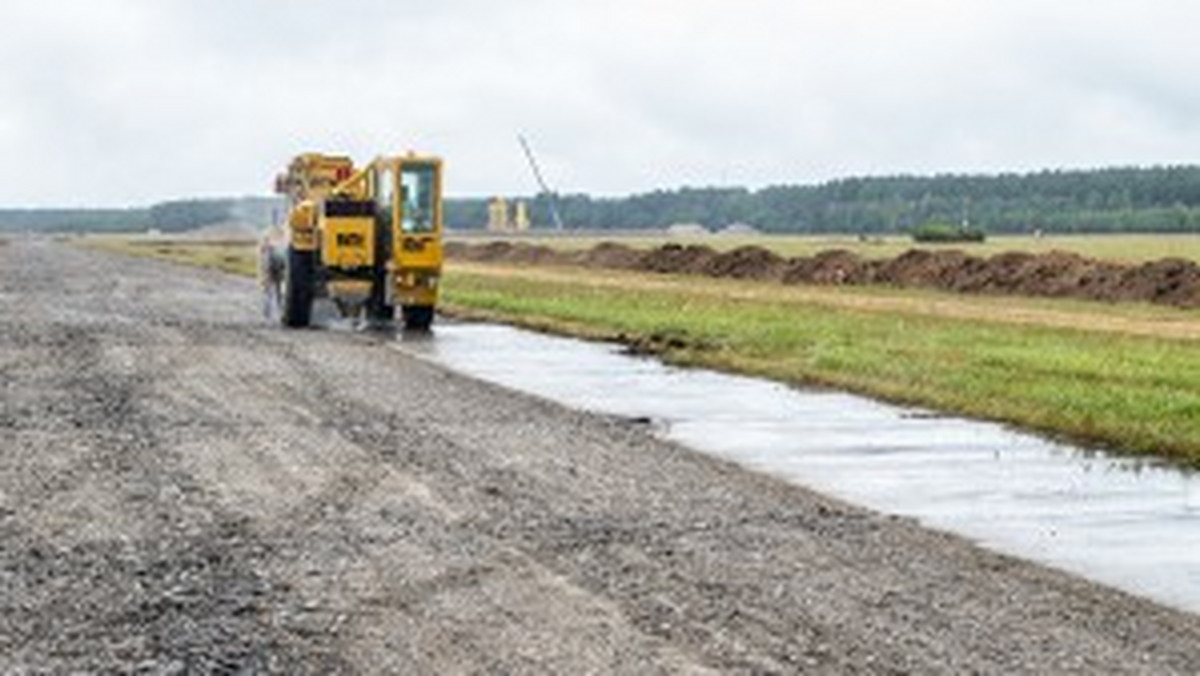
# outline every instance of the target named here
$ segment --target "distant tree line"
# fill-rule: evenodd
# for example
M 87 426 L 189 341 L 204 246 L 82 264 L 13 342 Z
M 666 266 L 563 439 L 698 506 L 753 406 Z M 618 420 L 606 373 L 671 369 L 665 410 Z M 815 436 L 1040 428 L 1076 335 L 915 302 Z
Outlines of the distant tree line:
M 159 203 L 149 208 L 149 227 L 165 232 L 180 232 L 227 221 L 233 220 L 234 199 L 210 199 L 208 200 L 185 200 Z
M 1162 167 L 1039 172 L 1026 174 L 907 176 L 847 178 L 816 185 L 777 185 L 753 191 L 743 188 L 716 187 L 661 190 L 625 197 L 592 197 L 581 193 L 557 197 L 559 211 L 568 228 L 595 230 L 659 229 L 677 223 L 696 223 L 714 229 L 741 222 L 767 232 L 788 233 L 843 232 L 865 234 L 907 233 L 928 223 L 964 224 L 991 233 L 1200 232 L 1200 166 L 1166 166 Z M 263 223 L 282 212 L 280 203 L 272 198 L 178 200 L 135 209 L 72 209 L 0 210 L 0 231 L 105 232 L 155 230 L 177 232 L 231 220 Z M 446 200 L 446 222 L 460 230 L 483 228 L 487 221 L 487 198 L 454 198 Z M 535 228 L 550 228 L 550 197 L 544 194 L 528 199 Z
M 558 206 L 567 227 L 598 230 L 660 228 L 676 223 L 698 223 L 711 229 L 742 222 L 767 232 L 806 233 L 846 232 L 868 234 L 904 233 L 929 222 L 966 224 L 993 233 L 1200 232 L 1200 166 L 1167 166 L 989 175 L 894 176 L 840 179 L 817 185 L 780 185 L 757 190 L 721 187 L 662 190 L 621 198 L 595 198 L 579 194 L 558 196 Z M 485 224 L 487 199 L 455 199 L 448 202 L 447 221 L 464 230 Z M 535 227 L 549 227 L 549 196 L 540 195 L 529 201 Z
M 108 209 L 0 209 L 0 230 L 9 232 L 32 231 L 63 233 L 87 232 L 100 233 L 123 232 L 139 232 L 153 229 L 163 232 L 180 232 L 232 220 L 240 200 L 230 199 L 194 199 L 164 202 L 145 208 Z
M 0 210 L 0 232 L 17 232 L 32 231 L 61 233 L 80 232 L 125 232 L 146 230 L 149 226 L 149 209 L 8 209 Z

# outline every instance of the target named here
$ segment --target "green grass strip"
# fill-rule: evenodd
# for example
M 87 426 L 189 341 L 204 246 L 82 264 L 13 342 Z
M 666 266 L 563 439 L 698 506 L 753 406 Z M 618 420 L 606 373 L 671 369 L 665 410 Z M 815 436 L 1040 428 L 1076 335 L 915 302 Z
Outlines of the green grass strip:
M 794 301 L 733 299 L 682 290 L 625 289 L 589 284 L 583 272 L 577 280 L 552 282 L 451 270 L 444 287 L 444 299 L 450 307 L 569 334 L 622 336 L 662 354 L 672 362 L 756 375 L 793 383 L 826 385 L 908 404 L 1004 422 L 1129 453 L 1153 455 L 1200 467 L 1200 342 L 1169 340 L 1090 331 L 975 321 L 954 318 L 824 307 Z

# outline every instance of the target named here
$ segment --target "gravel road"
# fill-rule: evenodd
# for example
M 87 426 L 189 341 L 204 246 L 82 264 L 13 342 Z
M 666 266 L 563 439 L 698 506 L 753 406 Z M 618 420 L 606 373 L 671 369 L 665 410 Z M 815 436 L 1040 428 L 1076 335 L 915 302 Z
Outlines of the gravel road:
M 857 508 L 656 439 L 639 422 L 580 413 L 461 376 L 393 349 L 383 337 L 340 330 L 286 332 L 260 320 L 253 282 L 215 273 L 85 251 L 43 240 L 14 240 L 0 255 L 0 673 L 947 673 L 1200 673 L 1200 619 L 1025 562 L 980 550 L 963 540 Z

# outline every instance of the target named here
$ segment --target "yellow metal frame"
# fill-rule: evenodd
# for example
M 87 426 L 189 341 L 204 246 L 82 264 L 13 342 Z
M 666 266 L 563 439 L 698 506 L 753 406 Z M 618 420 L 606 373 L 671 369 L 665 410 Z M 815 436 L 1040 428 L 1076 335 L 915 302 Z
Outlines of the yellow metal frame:
M 316 206 L 310 201 L 305 201 L 295 206 L 288 216 L 288 237 L 290 245 L 294 248 L 301 251 L 312 251 L 316 249 L 317 242 Z
M 327 267 L 348 268 L 360 268 L 374 265 L 376 253 L 374 230 L 376 226 L 374 219 L 370 217 L 335 217 L 327 216 L 322 219 L 320 230 L 321 263 Z
M 443 162 L 439 157 L 410 154 L 378 157 L 364 167 L 356 168 L 349 157 L 311 153 L 299 155 L 289 164 L 288 172 L 277 179 L 277 189 L 288 196 L 291 209 L 288 220 L 290 242 L 297 250 L 319 251 L 322 264 L 330 268 L 357 268 L 372 265 L 377 254 L 372 230 L 380 221 L 369 216 L 322 216 L 322 203 L 332 197 L 377 201 L 384 192 L 377 182 L 386 173 L 394 183 L 390 191 L 392 257 L 386 263 L 391 283 L 388 295 L 399 305 L 436 306 L 444 258 L 442 240 L 444 229 Z M 406 167 L 413 165 L 432 167 L 434 176 L 432 229 L 425 232 L 403 232 L 404 205 L 401 177 Z M 341 286 L 329 290 L 336 294 Z
M 444 257 L 442 238 L 444 227 L 443 178 L 443 162 L 440 158 L 410 154 L 386 160 L 391 164 L 394 185 L 393 240 L 393 275 L 395 282 L 393 292 L 397 303 L 403 306 L 436 306 Z M 402 230 L 404 201 L 401 189 L 401 177 L 407 165 L 429 166 L 433 168 L 434 182 L 433 226 L 431 231 L 410 233 Z

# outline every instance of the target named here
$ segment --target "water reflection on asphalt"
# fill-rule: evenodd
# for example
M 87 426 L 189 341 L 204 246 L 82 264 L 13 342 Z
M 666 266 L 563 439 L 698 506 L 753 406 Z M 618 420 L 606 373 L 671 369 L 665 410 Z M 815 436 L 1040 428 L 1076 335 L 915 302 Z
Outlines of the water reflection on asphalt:
M 443 323 L 432 339 L 400 336 L 400 348 L 465 373 L 581 409 L 653 420 L 661 436 L 886 513 L 915 517 L 928 526 L 959 533 L 993 549 L 1045 563 L 1193 612 L 1200 612 L 1200 477 L 1193 473 L 1077 449 L 992 424 L 941 416 L 836 392 L 797 389 L 761 380 L 666 366 L 655 360 L 624 355 L 619 346 L 546 336 L 501 325 Z

